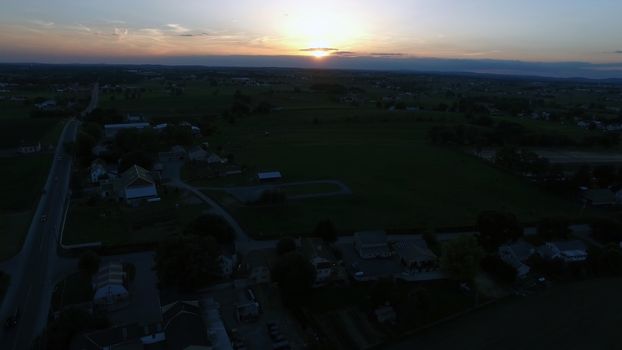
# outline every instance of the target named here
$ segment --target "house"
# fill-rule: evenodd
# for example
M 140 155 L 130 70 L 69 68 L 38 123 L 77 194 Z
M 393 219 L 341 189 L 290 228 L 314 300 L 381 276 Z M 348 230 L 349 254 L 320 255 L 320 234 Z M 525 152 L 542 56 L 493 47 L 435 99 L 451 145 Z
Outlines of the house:
M 347 275 L 343 267 L 339 264 L 330 247 L 322 240 L 318 238 L 303 238 L 301 241 L 301 248 L 303 253 L 315 268 L 316 272 L 316 279 L 313 287 L 319 287 L 332 282 L 343 282 L 347 281 Z
M 231 342 L 226 328 L 223 322 L 220 312 L 220 305 L 211 297 L 201 301 L 207 326 L 208 332 L 208 337 L 212 350 L 232 350 Z
M 395 323 L 397 318 L 396 312 L 395 312 L 394 308 L 390 305 L 386 305 L 377 308 L 374 310 L 374 314 L 376 318 L 377 321 L 382 324 L 389 323 Z
M 237 256 L 235 255 L 227 255 L 221 254 L 217 259 L 218 265 L 219 263 L 220 272 L 222 277 L 229 278 L 233 273 L 236 267 L 237 263 Z
M 538 248 L 538 254 L 545 259 L 550 260 L 556 259 L 558 258 L 566 262 L 579 262 L 584 261 L 588 258 L 587 246 L 581 240 L 570 240 L 568 241 L 563 241 L 549 242 Z
M 536 250 L 532 245 L 524 241 L 517 241 L 519 242 L 500 246 L 498 250 L 499 256 L 503 261 L 515 269 L 518 277 L 525 277 L 530 271 L 530 267 L 523 263 L 535 254 Z
M 201 315 L 201 309 L 198 301 L 193 300 L 191 301 L 177 301 L 161 307 L 162 319 L 162 326 L 166 339 L 166 349 L 175 350 L 181 350 L 188 349 L 192 347 L 205 347 L 209 344 L 206 326 Z
M 282 174 L 278 171 L 273 171 L 269 172 L 263 172 L 257 173 L 257 178 L 260 182 L 264 182 L 277 181 L 282 179 Z
M 24 154 L 28 154 L 33 153 L 40 152 L 42 148 L 40 142 L 30 142 L 22 141 L 20 144 L 19 149 L 19 153 Z
M 226 163 L 226 160 L 222 158 L 218 155 L 216 153 L 212 153 L 210 152 L 205 160 L 209 165 L 219 164 L 223 164 Z
M 393 247 L 395 252 L 400 259 L 401 264 L 411 273 L 422 272 L 431 272 L 439 269 L 439 260 L 436 254 L 431 251 L 424 240 L 420 239 L 412 239 L 410 240 L 397 241 Z
M 123 349 L 166 349 L 165 344 L 166 336 L 163 331 L 161 323 L 144 324 L 134 323 L 91 332 L 77 336 L 71 343 L 70 350 L 100 350 Z
M 55 100 L 46 100 L 46 101 L 39 103 L 35 105 L 37 109 L 45 111 L 48 111 L 53 110 L 57 108 L 57 104 Z
M 189 161 L 204 161 L 206 160 L 208 156 L 208 152 L 200 146 L 194 146 L 190 147 L 187 152 L 188 156 Z
M 385 258 L 391 257 L 391 252 L 387 240 L 386 233 L 383 231 L 366 231 L 362 232 L 356 232 L 354 235 L 354 247 L 360 257 L 364 259 Z
M 149 199 L 158 198 L 158 194 L 155 180 L 150 172 L 136 164 L 121 174 L 120 178 L 115 181 L 114 185 L 117 196 L 120 200 L 124 200 L 128 203 L 135 203 L 136 201 Z
M 237 291 L 236 312 L 236 317 L 238 322 L 251 322 L 255 321 L 259 318 L 261 311 L 260 305 L 255 298 L 254 294 L 251 289 L 242 290 L 238 289 Z
M 101 178 L 107 175 L 106 163 L 103 160 L 99 159 L 95 159 L 91 164 L 89 171 L 90 182 L 94 184 L 97 184 Z
M 110 262 L 100 267 L 99 271 L 94 275 L 92 282 L 93 288 L 95 292 L 93 299 L 93 303 L 95 307 L 107 309 L 114 309 L 126 305 L 130 297 L 126 282 L 126 275 L 123 269 L 123 265 L 118 262 Z
M 108 124 L 104 125 L 104 133 L 106 138 L 113 138 L 122 130 L 132 130 L 130 129 L 140 130 L 150 128 L 150 124 L 146 122 L 140 122 L 138 123 L 134 123 L 112 124 Z
M 616 204 L 616 196 L 611 190 L 607 189 L 590 189 L 582 192 L 582 199 L 585 205 L 594 207 L 603 206 L 612 206 Z

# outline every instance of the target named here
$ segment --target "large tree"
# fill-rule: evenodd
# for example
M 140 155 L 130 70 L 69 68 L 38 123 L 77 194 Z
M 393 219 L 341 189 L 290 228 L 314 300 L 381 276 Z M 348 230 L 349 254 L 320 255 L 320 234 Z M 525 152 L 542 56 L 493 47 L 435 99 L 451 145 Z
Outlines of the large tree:
M 80 256 L 78 265 L 81 272 L 88 276 L 92 276 L 96 272 L 98 271 L 100 263 L 100 258 L 98 254 L 91 250 L 87 250 Z
M 522 228 L 513 214 L 493 211 L 487 211 L 481 213 L 478 217 L 478 227 L 480 234 L 480 238 L 482 245 L 488 249 L 496 249 L 500 245 L 512 240 L 519 238 L 522 234 Z
M 330 243 L 334 243 L 337 239 L 337 232 L 332 221 L 329 219 L 318 222 L 313 232 L 313 236 L 322 238 L 325 242 Z
M 277 243 L 276 247 L 276 251 L 277 255 L 282 256 L 288 253 L 296 251 L 297 246 L 295 240 L 289 237 L 285 237 L 280 239 Z
M 212 214 L 206 214 L 200 216 L 188 225 L 184 234 L 202 236 L 213 236 L 219 244 L 231 244 L 235 239 L 235 233 L 229 224 L 220 216 Z
M 300 303 L 303 299 L 311 290 L 313 284 L 316 278 L 316 270 L 306 257 L 296 252 L 291 252 L 279 257 L 273 267 L 272 272 L 272 278 L 274 282 L 278 283 L 280 289 L 284 300 L 287 304 L 292 305 Z
M 159 278 L 161 285 L 166 286 L 178 287 L 183 290 L 191 290 L 203 287 L 218 279 L 220 274 L 219 266 L 217 260 L 220 253 L 218 245 L 215 239 L 209 236 L 204 237 L 196 236 L 178 237 L 167 240 L 161 243 L 156 251 L 155 262 L 155 269 Z
M 484 251 L 475 237 L 469 236 L 461 236 L 461 237 L 448 241 L 444 243 L 440 260 L 442 269 L 450 276 L 455 279 L 465 281 L 469 281 L 473 279 L 479 270 L 480 262 L 484 255 Z

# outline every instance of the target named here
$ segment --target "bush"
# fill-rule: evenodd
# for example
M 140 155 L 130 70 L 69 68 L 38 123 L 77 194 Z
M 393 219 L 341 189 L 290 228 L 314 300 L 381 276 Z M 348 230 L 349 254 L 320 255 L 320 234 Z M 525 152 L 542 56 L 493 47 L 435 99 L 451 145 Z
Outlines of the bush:
M 487 255 L 481 262 L 481 266 L 482 270 L 486 272 L 496 281 L 501 284 L 509 284 L 514 283 L 517 277 L 517 273 L 515 269 L 511 266 L 505 262 L 499 257 L 495 255 Z
M 98 271 L 100 263 L 100 258 L 98 254 L 91 250 L 88 250 L 81 254 L 78 265 L 81 272 L 82 272 L 88 276 L 91 276 Z

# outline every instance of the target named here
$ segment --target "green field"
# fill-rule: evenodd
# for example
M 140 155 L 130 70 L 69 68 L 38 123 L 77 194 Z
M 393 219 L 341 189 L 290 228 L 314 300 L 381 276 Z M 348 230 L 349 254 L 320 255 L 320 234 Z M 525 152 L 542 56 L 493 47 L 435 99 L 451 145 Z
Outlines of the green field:
M 237 162 L 250 168 L 248 174 L 228 179 L 194 181 L 201 186 L 247 185 L 251 182 L 255 171 L 277 170 L 282 172 L 285 182 L 312 180 L 340 180 L 352 189 L 354 195 L 292 201 L 280 206 L 259 207 L 245 206 L 223 192 L 209 192 L 224 204 L 249 232 L 257 236 L 295 235 L 309 233 L 319 220 L 331 218 L 340 230 L 384 228 L 404 229 L 431 226 L 440 227 L 473 225 L 479 212 L 486 210 L 505 210 L 515 213 L 522 221 L 531 221 L 546 215 L 578 213 L 578 207 L 541 191 L 527 181 L 493 167 L 482 161 L 456 150 L 436 147 L 426 141 L 427 132 L 432 126 L 452 122 L 452 116 L 441 113 L 422 114 L 381 112 L 371 110 L 275 112 L 268 116 L 251 116 L 234 124 L 220 123 L 218 134 L 209 138 L 210 145 L 222 145 L 226 151 L 234 154 Z M 319 125 L 311 122 L 318 117 Z
M 512 299 L 481 310 L 417 334 L 399 344 L 385 347 L 393 350 L 410 349 L 424 349 L 435 350 L 454 349 L 458 343 L 461 349 L 494 350 L 499 349 L 533 350 L 543 349 L 619 349 L 619 325 L 622 320 L 622 303 L 619 299 L 619 292 L 622 287 L 622 279 L 591 280 L 553 287 L 542 294 L 520 299 Z
M 33 210 L 40 196 L 46 180 L 52 157 L 51 155 L 33 155 L 21 157 L 0 158 L 0 169 L 3 169 L 0 191 L 1 195 L 0 200 L 0 260 L 4 260 L 16 254 L 20 249 L 29 228 Z
M 100 201 L 90 205 L 84 200 L 75 201 L 71 204 L 63 234 L 63 244 L 77 244 L 97 242 L 101 242 L 105 245 L 117 245 L 141 243 L 152 243 L 157 242 L 168 236 L 181 233 L 187 224 L 208 209 L 208 205 L 200 204 L 184 204 L 176 194 L 164 195 L 161 202 L 149 203 L 137 208 L 130 208 L 125 205 L 109 201 Z

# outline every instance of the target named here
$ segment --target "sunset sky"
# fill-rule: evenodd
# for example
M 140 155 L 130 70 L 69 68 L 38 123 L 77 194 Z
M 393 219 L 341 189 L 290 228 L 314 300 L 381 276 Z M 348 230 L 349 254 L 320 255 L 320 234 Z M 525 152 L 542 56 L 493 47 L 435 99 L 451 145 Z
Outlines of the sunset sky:
M 167 58 L 178 56 L 259 55 L 275 56 L 290 55 L 308 56 L 316 60 L 331 60 L 329 56 L 352 57 L 421 57 L 539 61 L 576 61 L 598 63 L 622 62 L 622 0 L 434 0 L 321 0 L 307 1 L 275 0 L 245 0 L 223 1 L 201 0 L 1 0 L 0 23 L 0 61 L 111 62 L 128 57 Z

